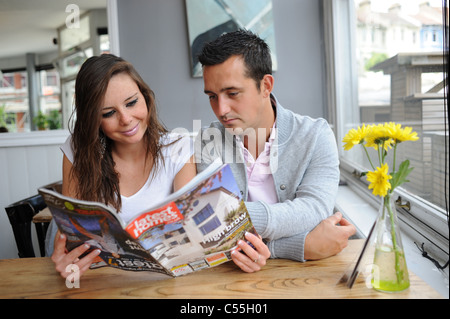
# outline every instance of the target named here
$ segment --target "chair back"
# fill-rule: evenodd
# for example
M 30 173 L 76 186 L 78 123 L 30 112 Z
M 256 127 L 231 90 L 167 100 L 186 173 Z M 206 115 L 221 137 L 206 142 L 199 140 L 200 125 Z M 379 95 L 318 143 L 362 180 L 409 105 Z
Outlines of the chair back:
M 6 207 L 5 208 L 7 214 L 13 230 L 18 250 L 18 254 L 20 258 L 35 257 L 32 241 L 31 229 L 32 217 L 47 206 L 41 195 L 38 194 L 12 204 Z

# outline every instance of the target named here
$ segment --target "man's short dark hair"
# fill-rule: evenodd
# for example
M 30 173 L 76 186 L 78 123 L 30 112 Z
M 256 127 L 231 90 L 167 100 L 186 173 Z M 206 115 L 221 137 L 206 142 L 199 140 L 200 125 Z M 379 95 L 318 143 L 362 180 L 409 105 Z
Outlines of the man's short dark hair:
M 272 63 L 270 49 L 266 42 L 258 36 L 250 31 L 241 29 L 233 32 L 223 34 L 215 40 L 204 45 L 203 49 L 198 57 L 198 59 L 203 66 L 211 66 L 221 64 L 233 56 L 242 56 L 247 70 L 246 76 L 255 80 L 258 88 L 261 81 L 266 74 L 272 74 Z

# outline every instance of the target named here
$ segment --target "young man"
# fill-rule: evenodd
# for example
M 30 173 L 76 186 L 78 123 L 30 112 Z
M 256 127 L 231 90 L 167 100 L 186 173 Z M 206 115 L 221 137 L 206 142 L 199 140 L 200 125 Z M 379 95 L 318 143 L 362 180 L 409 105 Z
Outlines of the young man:
M 229 163 L 244 197 L 250 215 L 256 229 L 263 239 L 255 245 L 256 251 L 249 255 L 247 246 L 244 254 L 234 254 L 233 259 L 244 271 L 258 271 L 267 258 L 286 258 L 301 261 L 324 258 L 336 254 L 346 246 L 349 237 L 355 233 L 355 228 L 338 213 L 332 215 L 339 179 L 339 162 L 335 138 L 326 121 L 296 114 L 282 107 L 272 93 L 274 82 L 270 50 L 265 42 L 249 31 L 241 30 L 225 34 L 205 46 L 198 59 L 203 64 L 204 90 L 210 100 L 211 107 L 218 120 L 200 132 L 196 142 L 196 159 L 198 171 L 203 171 L 217 156 L 225 163 Z

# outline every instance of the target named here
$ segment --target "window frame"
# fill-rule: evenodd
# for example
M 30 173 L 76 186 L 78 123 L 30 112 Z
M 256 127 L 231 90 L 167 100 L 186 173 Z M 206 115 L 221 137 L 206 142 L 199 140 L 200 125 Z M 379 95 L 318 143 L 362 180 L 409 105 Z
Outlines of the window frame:
M 195 214 L 192 218 L 193 220 L 196 224 L 198 226 L 203 223 L 207 220 L 213 215 L 214 215 L 214 211 L 209 202 L 206 206 L 205 206 Z
M 334 131 L 337 140 L 340 157 L 340 168 L 342 182 L 347 186 L 367 203 L 378 209 L 380 202 L 379 197 L 375 197 L 368 189 L 368 183 L 365 178 L 361 178 L 361 173 L 365 170 L 343 156 L 342 140 L 348 128 L 344 127 L 344 118 L 358 124 L 360 120 L 352 117 L 356 114 L 352 110 L 359 110 L 357 95 L 357 80 L 355 48 L 356 38 L 356 29 L 351 26 L 356 17 L 354 0 L 321 0 L 323 19 L 323 29 L 325 56 L 325 74 L 328 120 Z M 397 188 L 394 193 L 395 200 L 400 196 L 402 203 L 409 202 L 410 209 L 396 206 L 401 229 L 417 243 L 424 243 L 428 253 L 443 261 L 448 260 L 449 242 L 449 232 L 447 212 L 443 209 L 408 192 L 401 188 Z M 351 110 L 344 109 L 344 105 L 352 105 Z

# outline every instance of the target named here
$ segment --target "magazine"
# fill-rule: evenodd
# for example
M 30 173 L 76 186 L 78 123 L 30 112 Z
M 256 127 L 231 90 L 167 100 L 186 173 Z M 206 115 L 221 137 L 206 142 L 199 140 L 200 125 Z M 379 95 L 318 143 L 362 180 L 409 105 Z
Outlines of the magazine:
M 87 243 L 91 246 L 90 250 L 99 249 L 102 251 L 90 268 L 109 266 L 125 270 L 142 271 L 148 270 L 167 274 L 175 277 L 218 265 L 231 260 L 231 251 L 236 248 L 238 240 L 244 240 L 245 232 L 256 233 L 231 170 L 227 164 L 221 165 L 216 162 L 197 176 L 181 189 L 174 193 L 157 205 L 150 207 L 126 224 L 114 209 L 101 203 L 74 199 L 48 189 L 40 188 L 39 192 L 45 200 L 60 231 L 67 236 L 67 247 L 69 251 L 82 244 Z

